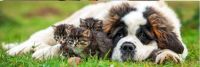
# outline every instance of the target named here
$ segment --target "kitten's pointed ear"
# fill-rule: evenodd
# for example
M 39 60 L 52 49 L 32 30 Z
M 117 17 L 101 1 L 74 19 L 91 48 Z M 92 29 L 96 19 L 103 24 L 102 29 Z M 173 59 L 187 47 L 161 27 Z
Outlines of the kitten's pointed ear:
M 80 23 L 84 23 L 86 21 L 84 19 L 80 18 Z
M 55 25 L 51 25 L 51 26 L 55 31 L 56 27 Z
M 89 30 L 86 30 L 81 34 L 85 37 L 90 37 L 90 35 L 91 35 Z
M 97 24 L 98 23 L 99 24 L 103 24 L 103 21 L 102 20 L 98 20 Z

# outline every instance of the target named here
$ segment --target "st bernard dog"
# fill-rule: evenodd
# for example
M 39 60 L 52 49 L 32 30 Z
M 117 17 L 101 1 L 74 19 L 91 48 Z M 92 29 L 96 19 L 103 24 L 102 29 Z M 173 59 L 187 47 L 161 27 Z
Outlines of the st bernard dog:
M 66 19 L 55 24 L 53 25 L 66 24 L 71 24 L 77 27 L 79 26 L 80 22 L 80 18 L 84 18 L 91 17 L 103 20 L 103 24 L 104 32 L 106 32 L 108 36 L 108 37 L 112 39 L 114 45 L 111 58 L 112 60 L 123 61 L 132 60 L 137 61 L 141 61 L 150 58 L 156 63 L 163 63 L 166 59 L 171 59 L 175 62 L 182 62 L 186 57 L 188 53 L 186 46 L 182 41 L 181 35 L 180 32 L 180 26 L 181 28 L 180 22 L 173 10 L 172 10 L 162 1 L 115 1 L 111 2 L 106 2 L 95 4 L 89 5 L 83 8 L 76 12 Z M 56 43 L 56 42 L 53 38 L 53 33 L 54 31 L 52 27 L 47 28 L 39 31 L 33 34 L 30 38 L 23 42 L 18 44 L 14 44 L 12 43 L 4 45 L 3 47 L 8 50 L 6 54 L 13 56 L 26 53 L 31 51 L 31 49 L 35 51 L 32 56 L 33 58 L 42 60 L 61 55 L 60 54 L 60 47 L 61 45 Z

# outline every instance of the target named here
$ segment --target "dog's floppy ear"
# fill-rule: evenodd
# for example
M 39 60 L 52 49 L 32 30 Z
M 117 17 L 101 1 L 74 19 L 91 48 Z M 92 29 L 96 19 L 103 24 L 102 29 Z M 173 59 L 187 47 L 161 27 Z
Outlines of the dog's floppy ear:
M 158 48 L 163 49 L 169 49 L 179 54 L 181 54 L 182 53 L 184 49 L 182 44 L 179 39 L 178 39 L 176 34 L 173 32 L 172 31 L 173 28 L 165 18 L 160 14 L 153 9 L 154 8 L 148 7 L 145 13 L 144 14 L 144 15 L 147 19 L 148 22 L 151 26 L 151 32 L 153 32 L 156 38 L 157 44 L 158 44 Z
M 121 4 L 117 5 L 119 6 L 114 6 L 110 8 L 108 16 L 108 18 L 103 22 L 107 23 L 103 25 L 104 27 L 103 26 L 104 32 L 109 33 L 113 28 L 114 27 L 118 26 L 121 22 L 121 19 L 127 14 L 132 11 L 136 11 L 137 9 L 133 7 L 130 7 L 132 6 L 127 3 L 123 3 Z

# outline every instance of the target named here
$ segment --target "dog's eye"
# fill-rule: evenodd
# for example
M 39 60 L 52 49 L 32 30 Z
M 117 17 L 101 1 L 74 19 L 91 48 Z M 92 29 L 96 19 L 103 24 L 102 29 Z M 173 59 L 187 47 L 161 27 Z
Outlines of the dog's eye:
M 120 39 L 121 38 L 125 36 L 123 34 L 119 34 Z
M 123 30 L 118 31 L 118 33 L 112 38 L 113 40 L 113 44 L 117 44 L 117 43 L 119 40 L 127 35 L 127 31 L 123 29 Z
M 120 37 L 121 38 L 125 36 L 125 34 L 121 32 L 120 32 L 116 34 L 116 37 Z
M 151 34 L 149 29 L 144 26 L 140 26 L 140 27 L 137 31 L 136 35 L 139 40 L 144 44 L 146 45 L 150 43 L 153 39 L 154 41 L 154 36 Z

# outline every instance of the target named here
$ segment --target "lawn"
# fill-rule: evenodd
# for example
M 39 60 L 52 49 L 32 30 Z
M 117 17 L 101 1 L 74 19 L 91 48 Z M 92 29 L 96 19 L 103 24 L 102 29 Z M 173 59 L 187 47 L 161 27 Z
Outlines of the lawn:
M 44 1 L 24 2 L 8 1 L 6 2 L 0 2 L 0 44 L 4 42 L 6 43 L 15 42 L 21 42 L 27 39 L 33 33 L 39 30 L 46 28 L 51 25 L 66 18 L 76 11 L 77 10 L 92 2 L 82 2 L 74 1 L 62 2 Z M 183 64 L 176 64 L 170 61 L 169 61 L 164 64 L 157 65 L 150 61 L 134 62 L 126 61 L 128 62 L 123 62 L 111 61 L 107 59 L 98 59 L 95 57 L 91 57 L 87 59 L 83 59 L 82 63 L 78 66 L 83 67 L 108 67 L 112 65 L 112 66 L 117 67 L 153 67 L 157 66 L 158 67 L 164 66 L 165 67 L 170 67 L 174 66 L 178 67 L 182 66 L 183 67 L 200 67 L 200 63 L 199 54 L 200 47 L 199 42 L 200 42 L 199 37 L 199 29 L 198 31 L 199 23 L 199 11 L 198 2 L 178 2 L 172 1 L 174 2 L 168 2 L 170 7 L 172 7 L 176 12 L 181 20 L 182 25 L 181 34 L 183 38 L 184 43 L 187 45 L 189 52 L 188 56 Z M 13 56 L 6 55 L 5 50 L 3 50 L 0 46 L 0 67 L 64 67 L 68 66 L 67 61 L 67 59 L 63 58 L 57 57 L 47 60 L 41 61 L 32 59 L 31 57 L 31 53 L 26 54 L 12 57 Z

